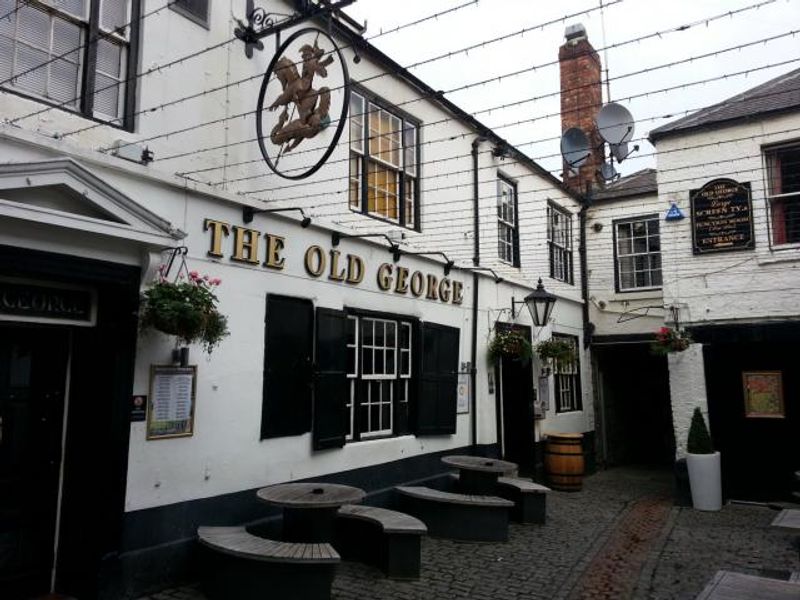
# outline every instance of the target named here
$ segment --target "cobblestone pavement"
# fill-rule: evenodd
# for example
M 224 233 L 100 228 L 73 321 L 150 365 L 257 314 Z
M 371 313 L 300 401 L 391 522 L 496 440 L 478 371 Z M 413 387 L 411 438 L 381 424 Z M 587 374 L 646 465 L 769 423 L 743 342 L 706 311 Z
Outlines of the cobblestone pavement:
M 721 512 L 707 513 L 671 506 L 670 474 L 640 469 L 613 469 L 588 477 L 581 493 L 550 493 L 546 525 L 511 525 L 509 543 L 466 543 L 424 537 L 422 545 L 422 576 L 418 581 L 404 582 L 387 580 L 376 568 L 344 561 L 339 567 L 333 589 L 333 600 L 415 600 L 484 600 L 693 599 L 717 570 L 723 568 L 749 573 L 787 577 L 789 572 L 800 570 L 792 535 L 768 527 L 776 512 L 759 506 L 726 505 Z M 204 600 L 195 586 L 164 591 L 139 600 Z

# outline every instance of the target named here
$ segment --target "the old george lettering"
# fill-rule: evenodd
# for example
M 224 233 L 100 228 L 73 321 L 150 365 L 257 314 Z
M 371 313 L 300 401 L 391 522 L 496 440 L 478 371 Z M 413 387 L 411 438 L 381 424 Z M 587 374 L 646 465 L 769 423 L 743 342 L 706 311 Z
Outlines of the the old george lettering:
M 283 254 L 286 246 L 286 238 L 208 218 L 204 220 L 203 230 L 210 233 L 209 257 L 223 258 L 225 254 L 223 247 L 227 238 L 233 238 L 229 242 L 232 248 L 228 255 L 231 261 L 260 266 L 275 270 L 283 270 L 287 261 Z M 383 262 L 376 271 L 376 281 L 378 290 L 459 305 L 463 303 L 463 283 L 446 277 L 439 278 L 436 274 L 413 271 L 401 266 Z M 309 276 L 316 278 L 326 275 L 328 280 L 353 285 L 361 284 L 365 278 L 366 266 L 362 258 L 354 254 L 343 254 L 337 249 L 326 250 L 316 244 L 306 247 L 303 257 L 303 266 Z

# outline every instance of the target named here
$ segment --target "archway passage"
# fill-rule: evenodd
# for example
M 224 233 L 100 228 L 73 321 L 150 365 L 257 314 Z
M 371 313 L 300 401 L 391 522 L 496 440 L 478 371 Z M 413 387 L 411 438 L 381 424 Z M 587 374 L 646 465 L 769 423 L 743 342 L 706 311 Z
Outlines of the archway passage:
M 598 428 L 600 432 L 599 454 L 607 466 L 627 465 L 671 466 L 674 462 L 675 444 L 670 400 L 668 367 L 666 357 L 651 354 L 649 343 L 618 343 L 609 345 L 599 344 L 592 349 L 595 362 L 598 403 Z

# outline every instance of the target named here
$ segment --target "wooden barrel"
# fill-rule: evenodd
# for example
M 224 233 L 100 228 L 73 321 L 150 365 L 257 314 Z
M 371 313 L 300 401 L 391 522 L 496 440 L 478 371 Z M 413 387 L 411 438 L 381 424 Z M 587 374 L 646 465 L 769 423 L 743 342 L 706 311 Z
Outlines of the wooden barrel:
M 545 468 L 549 484 L 553 489 L 565 491 L 581 491 L 584 471 L 584 459 L 582 447 L 583 433 L 547 433 L 547 438 L 544 458 Z

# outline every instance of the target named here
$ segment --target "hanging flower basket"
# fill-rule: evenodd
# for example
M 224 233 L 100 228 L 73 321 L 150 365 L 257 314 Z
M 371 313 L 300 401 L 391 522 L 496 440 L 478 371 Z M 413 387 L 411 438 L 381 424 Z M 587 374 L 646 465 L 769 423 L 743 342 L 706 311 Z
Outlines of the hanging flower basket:
M 535 348 L 536 354 L 544 361 L 569 363 L 575 361 L 575 348 L 573 344 L 566 340 L 557 338 L 552 338 L 538 343 Z
M 661 327 L 656 334 L 656 340 L 651 345 L 651 353 L 658 355 L 664 355 L 672 353 L 681 352 L 687 349 L 691 343 L 691 338 L 688 332 L 667 327 Z
M 488 350 L 488 356 L 490 363 L 494 363 L 498 361 L 503 357 L 521 361 L 526 364 L 533 356 L 532 346 L 529 341 L 519 333 L 512 330 L 510 331 L 500 331 L 496 332 L 489 345 Z
M 195 271 L 189 272 L 187 278 L 181 277 L 175 282 L 167 281 L 163 268 L 159 270 L 159 278 L 143 293 L 141 325 L 144 329 L 151 328 L 176 337 L 178 342 L 187 345 L 200 342 L 209 354 L 221 340 L 228 335 L 227 318 L 217 310 L 217 298 L 213 290 L 221 283 L 221 279 L 201 276 Z

